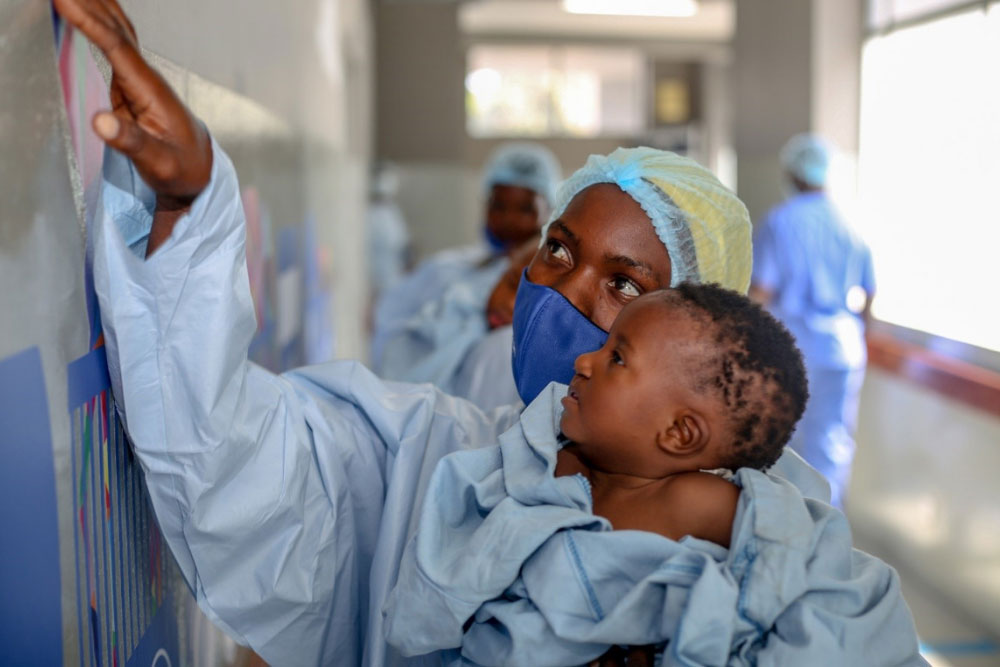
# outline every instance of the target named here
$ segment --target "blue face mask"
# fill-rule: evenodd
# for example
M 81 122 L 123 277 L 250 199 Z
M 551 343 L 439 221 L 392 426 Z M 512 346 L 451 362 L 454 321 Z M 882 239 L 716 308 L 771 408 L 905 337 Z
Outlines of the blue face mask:
M 597 350 L 606 342 L 608 334 L 594 324 L 555 289 L 529 282 L 526 269 L 521 278 L 516 298 L 513 317 L 513 329 L 514 343 L 512 355 L 513 373 L 517 390 L 524 403 L 529 404 L 552 380 L 568 384 L 574 374 L 574 362 L 579 355 Z
M 493 251 L 498 254 L 505 251 L 506 245 L 487 228 L 484 225 L 484 236 L 488 244 Z

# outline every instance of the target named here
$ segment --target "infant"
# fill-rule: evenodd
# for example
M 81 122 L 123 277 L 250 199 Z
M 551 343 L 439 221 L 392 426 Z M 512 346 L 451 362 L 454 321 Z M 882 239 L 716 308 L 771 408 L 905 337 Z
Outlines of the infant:
M 790 333 L 768 313 L 739 294 L 713 285 L 683 284 L 676 289 L 652 293 L 636 300 L 619 314 L 602 349 L 578 357 L 559 426 L 568 443 L 558 452 L 556 476 L 582 474 L 590 483 L 594 514 L 607 518 L 615 529 L 645 529 L 677 540 L 688 534 L 728 547 L 740 489 L 713 471 L 733 471 L 745 467 L 765 470 L 778 459 L 804 409 L 808 394 L 803 361 Z
M 842 517 L 829 508 L 813 508 L 787 480 L 761 472 L 776 462 L 804 409 L 808 393 L 803 361 L 791 335 L 777 320 L 743 296 L 714 285 L 686 285 L 641 296 L 622 309 L 601 349 L 579 356 L 569 388 L 553 383 L 523 411 L 519 423 L 502 435 L 498 446 L 453 453 L 440 461 L 429 483 L 416 534 L 403 556 L 399 577 L 384 609 L 388 642 L 406 656 L 442 650 L 444 664 L 517 665 L 577 665 L 589 662 L 614 645 L 667 645 L 682 664 L 722 664 L 737 654 L 753 665 L 759 652 L 784 650 L 766 631 L 784 610 L 802 603 L 809 564 L 827 562 L 811 558 L 829 530 L 840 530 Z M 833 579 L 825 570 L 815 580 L 824 587 Z M 831 562 L 838 575 L 851 569 Z

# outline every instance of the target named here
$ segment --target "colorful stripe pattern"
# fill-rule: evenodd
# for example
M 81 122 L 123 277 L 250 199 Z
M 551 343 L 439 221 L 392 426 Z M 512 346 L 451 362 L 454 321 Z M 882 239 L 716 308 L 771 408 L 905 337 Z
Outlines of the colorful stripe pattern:
M 99 391 L 71 409 L 74 521 L 80 664 L 86 667 L 126 665 L 167 597 L 168 568 L 174 566 L 163 552 L 163 541 L 150 506 L 141 469 L 129 448 L 121 421 L 117 417 L 106 381 L 98 381 Z M 98 349 L 87 356 L 99 355 L 103 361 L 103 349 Z M 71 401 L 81 393 L 70 388 Z

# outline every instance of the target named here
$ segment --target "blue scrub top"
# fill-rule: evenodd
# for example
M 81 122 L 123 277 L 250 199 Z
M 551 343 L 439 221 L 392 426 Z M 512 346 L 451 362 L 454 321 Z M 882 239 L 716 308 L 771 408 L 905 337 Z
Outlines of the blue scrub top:
M 875 281 L 870 250 L 860 237 L 845 224 L 824 191 L 797 194 L 769 212 L 755 234 L 754 251 L 753 283 L 775 294 L 769 309 L 782 320 L 795 336 L 809 366 L 816 368 L 857 368 L 863 366 L 866 358 L 863 340 L 864 326 L 860 316 L 848 309 L 848 292 L 855 287 L 861 287 L 869 296 L 875 293 Z

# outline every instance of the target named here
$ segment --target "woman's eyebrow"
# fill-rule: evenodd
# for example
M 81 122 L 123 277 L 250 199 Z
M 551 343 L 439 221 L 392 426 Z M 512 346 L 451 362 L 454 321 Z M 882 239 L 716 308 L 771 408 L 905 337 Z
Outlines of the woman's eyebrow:
M 644 274 L 651 279 L 655 278 L 655 272 L 651 266 L 647 263 L 624 255 L 607 255 L 603 256 L 606 263 L 623 264 L 631 268 L 635 269 Z
M 579 245 L 579 237 L 560 219 L 553 222 L 551 226 L 558 230 L 575 244 Z

